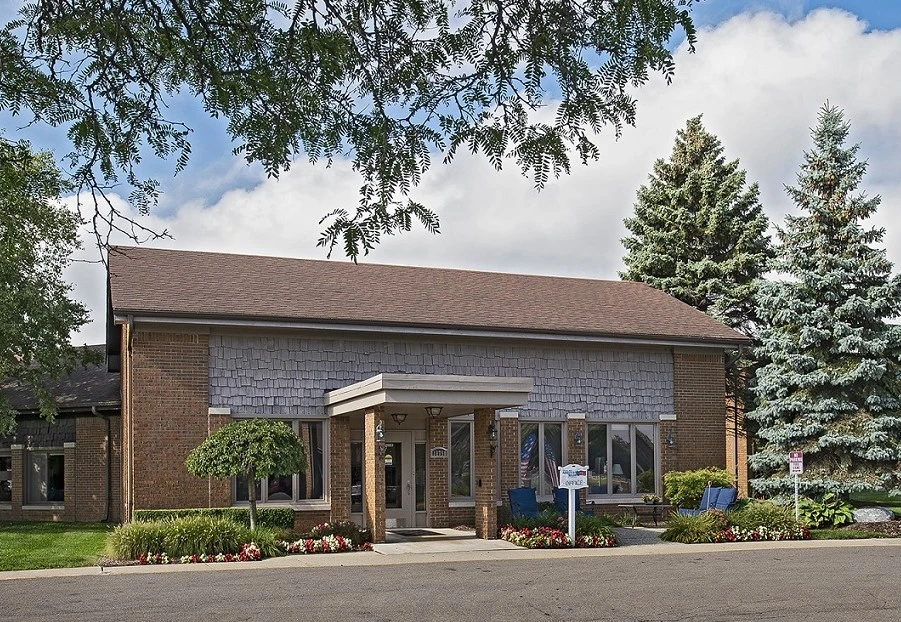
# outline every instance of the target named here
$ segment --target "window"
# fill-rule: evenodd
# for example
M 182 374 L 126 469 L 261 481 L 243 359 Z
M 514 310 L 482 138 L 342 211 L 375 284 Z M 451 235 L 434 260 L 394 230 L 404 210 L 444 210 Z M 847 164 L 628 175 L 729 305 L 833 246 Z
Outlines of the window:
M 472 422 L 450 422 L 450 469 L 451 499 L 473 499 L 473 471 L 472 466 L 473 462 L 472 445 Z
M 64 456 L 61 451 L 29 451 L 26 455 L 26 504 L 34 505 L 59 504 L 65 501 L 65 467 Z
M 0 503 L 9 504 L 12 498 L 12 465 L 11 456 L 7 455 L 0 455 Z
M 657 453 L 657 426 L 653 424 L 596 424 L 588 423 L 589 495 L 632 495 L 657 492 L 657 485 L 655 466 Z
M 363 442 L 359 441 L 351 442 L 351 471 L 350 475 L 351 491 L 351 512 L 355 513 L 363 511 L 362 497 L 363 491 Z
M 265 503 L 294 502 L 312 500 L 320 500 L 324 498 L 324 436 L 323 423 L 318 421 L 295 421 L 283 421 L 292 427 L 301 438 L 304 446 L 307 461 L 305 472 L 286 476 L 273 476 L 257 482 L 256 496 L 258 501 Z M 249 501 L 246 477 L 238 476 L 235 480 L 235 500 L 240 503 Z
M 520 427 L 520 486 L 536 488 L 538 496 L 550 497 L 559 482 L 559 476 L 558 467 L 565 465 L 564 460 L 562 441 L 563 435 L 563 424 L 546 422 L 521 422 Z

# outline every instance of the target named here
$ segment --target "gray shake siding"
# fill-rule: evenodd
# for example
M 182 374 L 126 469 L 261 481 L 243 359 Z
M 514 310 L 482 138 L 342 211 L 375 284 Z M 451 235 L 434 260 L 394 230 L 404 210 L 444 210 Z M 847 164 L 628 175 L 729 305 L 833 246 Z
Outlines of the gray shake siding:
M 673 414 L 673 361 L 668 350 L 619 350 L 606 347 L 539 345 L 486 344 L 421 340 L 385 340 L 346 338 L 309 338 L 221 335 L 210 334 L 210 407 L 230 407 L 232 414 L 324 416 L 323 393 L 384 373 L 405 373 L 529 377 L 535 382 L 529 403 L 517 409 L 523 419 L 564 419 L 569 412 L 585 412 L 588 419 L 657 420 L 661 414 Z

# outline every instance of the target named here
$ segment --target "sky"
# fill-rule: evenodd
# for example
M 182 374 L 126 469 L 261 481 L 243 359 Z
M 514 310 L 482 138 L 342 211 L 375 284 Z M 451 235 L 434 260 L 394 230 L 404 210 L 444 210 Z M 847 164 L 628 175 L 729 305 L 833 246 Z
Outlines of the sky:
M 705 127 L 721 139 L 728 159 L 739 158 L 751 181 L 760 185 L 761 203 L 774 225 L 781 224 L 786 214 L 796 212 L 783 187 L 794 182 L 820 108 L 827 101 L 843 109 L 851 125 L 851 140 L 861 144 L 860 156 L 870 164 L 862 189 L 883 199 L 874 223 L 887 229 L 884 245 L 891 260 L 901 265 L 901 180 L 896 163 L 901 161 L 901 1 L 706 0 L 693 11 L 699 31 L 695 54 L 688 54 L 683 42 L 675 51 L 676 75 L 671 86 L 656 77 L 636 91 L 638 110 L 636 127 L 627 127 L 618 141 L 609 127 L 598 136 L 601 158 L 586 165 L 574 164 L 572 174 L 552 181 L 540 192 L 512 165 L 497 173 L 484 159 L 461 153 L 450 166 L 436 162 L 412 196 L 437 212 L 442 221 L 440 236 L 418 230 L 387 238 L 361 262 L 369 262 L 613 279 L 623 267 L 624 219 L 632 214 L 637 190 L 646 181 L 656 159 L 670 155 L 676 132 L 690 118 L 702 113 Z M 335 207 L 356 205 L 359 179 L 345 160 L 328 168 L 300 160 L 276 181 L 233 155 L 222 121 L 206 119 L 189 98 L 176 102 L 192 120 L 194 157 L 186 170 L 175 177 L 162 166 L 160 170 L 163 195 L 159 206 L 141 222 L 157 230 L 167 229 L 174 238 L 151 243 L 159 247 L 324 259 L 326 251 L 316 247 L 320 217 Z M 74 296 L 90 308 L 93 321 L 72 338 L 77 343 L 101 343 L 104 338 L 106 279 L 102 265 L 77 261 L 65 274 L 74 284 Z M 92 239 L 85 234 L 85 249 L 78 258 L 90 260 L 98 257 Z M 8 139 L 15 136 L 14 123 L 0 115 Z M 337 250 L 332 260 L 347 261 Z

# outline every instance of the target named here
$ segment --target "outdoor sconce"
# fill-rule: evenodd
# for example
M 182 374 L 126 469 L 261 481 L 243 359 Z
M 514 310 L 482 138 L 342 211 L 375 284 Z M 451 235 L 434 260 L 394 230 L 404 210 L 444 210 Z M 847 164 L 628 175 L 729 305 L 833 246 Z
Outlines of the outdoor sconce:
M 494 457 L 497 446 L 497 430 L 494 424 L 490 424 L 488 428 L 488 439 L 490 452 L 490 456 Z
M 437 417 L 441 414 L 442 410 L 442 406 L 428 406 L 424 408 L 430 417 Z
M 667 447 L 670 448 L 674 448 L 676 444 L 676 440 L 675 435 L 672 431 L 669 431 L 666 438 Z
M 377 446 L 377 451 L 379 458 L 384 457 L 386 450 L 387 445 L 384 440 L 385 436 L 384 430 L 383 421 L 379 420 L 376 426 L 375 431 L 375 438 Z
M 580 431 L 576 431 L 574 434 L 574 444 L 579 447 L 581 447 L 583 443 L 583 433 Z
M 403 424 L 407 417 L 407 414 L 403 413 L 393 413 L 391 416 L 395 423 L 399 425 Z

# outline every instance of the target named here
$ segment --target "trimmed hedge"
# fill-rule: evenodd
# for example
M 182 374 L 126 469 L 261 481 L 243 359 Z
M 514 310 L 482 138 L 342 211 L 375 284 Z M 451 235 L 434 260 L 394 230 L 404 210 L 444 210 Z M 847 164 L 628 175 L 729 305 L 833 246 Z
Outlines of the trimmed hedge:
M 133 522 L 156 522 L 173 519 L 198 516 L 227 519 L 249 527 L 249 508 L 231 508 L 198 508 L 163 510 L 134 510 L 133 515 Z M 258 527 L 291 531 L 294 526 L 294 509 L 285 507 L 258 507 Z

